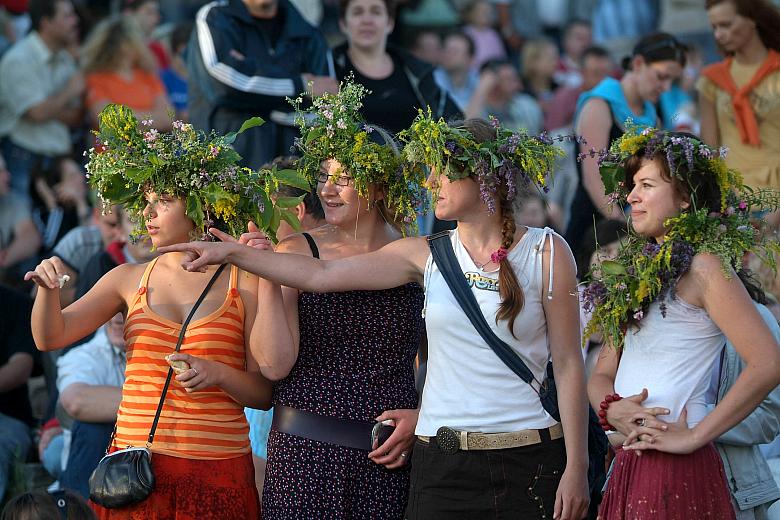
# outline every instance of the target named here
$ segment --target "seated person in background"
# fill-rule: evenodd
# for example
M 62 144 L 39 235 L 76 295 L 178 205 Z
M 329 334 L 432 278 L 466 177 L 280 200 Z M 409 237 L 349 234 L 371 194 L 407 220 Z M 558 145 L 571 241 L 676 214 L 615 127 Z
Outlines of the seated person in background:
M 33 168 L 31 175 L 30 198 L 32 202 L 32 212 L 33 220 L 42 238 L 40 253 L 41 257 L 50 257 L 52 248 L 70 230 L 80 225 L 88 224 L 91 218 L 91 209 L 88 201 L 85 175 L 79 164 L 67 156 L 61 156 L 51 160 L 41 161 Z
M 57 359 L 58 376 L 57 381 L 62 408 L 74 419 L 70 432 L 65 431 L 63 452 L 68 453 L 60 481 L 63 487 L 74 490 L 86 498 L 89 494 L 88 479 L 107 449 L 115 423 L 125 377 L 126 359 L 125 355 L 124 320 L 122 314 L 118 314 L 103 327 L 99 329 L 91 341 L 77 347 Z
M 28 394 L 27 382 L 32 372 L 37 351 L 33 342 L 30 326 L 32 302 L 26 295 L 0 285 L 0 503 L 5 495 L 16 461 L 25 461 L 31 444 L 30 430 L 34 422 Z
M 556 90 L 545 114 L 545 129 L 551 131 L 563 128 L 572 128 L 578 99 L 582 93 L 594 88 L 606 78 L 614 68 L 614 64 L 607 50 L 601 47 L 594 46 L 585 50 L 582 56 L 580 65 L 581 81 L 578 86 L 563 87 Z
M 121 230 L 120 234 L 121 238 L 108 244 L 105 249 L 92 256 L 81 271 L 76 288 L 75 299 L 80 298 L 90 290 L 101 277 L 117 266 L 126 263 L 145 263 L 155 258 L 157 254 L 148 235 L 134 239 L 126 240 L 135 226 L 126 211 L 119 212 Z M 94 333 L 86 336 L 75 343 L 70 348 L 86 343 L 94 337 Z
M 33 257 L 41 244 L 40 236 L 31 217 L 30 211 L 26 202 L 16 194 L 10 191 L 10 174 L 7 169 L 4 159 L 0 155 L 0 280 L 5 279 L 7 269 L 21 261 Z
M 491 117 L 496 117 L 505 128 L 515 131 L 524 129 L 531 134 L 539 133 L 542 129 L 543 121 L 543 112 L 537 101 L 531 96 L 522 92 L 523 85 L 517 70 L 509 61 L 494 60 L 485 64 L 481 70 L 479 84 L 466 110 L 466 117 L 487 119 Z
M 171 109 L 164 86 L 158 77 L 155 62 L 145 43 L 138 27 L 132 18 L 113 17 L 100 22 L 94 29 L 82 50 L 83 64 L 86 75 L 87 90 L 86 106 L 92 126 L 96 128 L 98 115 L 107 104 L 114 103 L 125 105 L 132 109 L 139 120 L 148 121 L 147 126 L 152 136 L 155 131 L 166 131 L 171 129 L 172 122 L 169 113 Z

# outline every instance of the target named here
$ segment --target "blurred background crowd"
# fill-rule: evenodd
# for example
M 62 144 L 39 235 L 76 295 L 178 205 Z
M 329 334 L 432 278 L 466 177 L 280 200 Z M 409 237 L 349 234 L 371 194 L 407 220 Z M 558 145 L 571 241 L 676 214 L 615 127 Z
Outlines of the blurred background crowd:
M 259 130 L 243 134 L 235 144 L 247 165 L 256 168 L 288 153 L 297 134 L 287 97 L 337 90 L 339 81 L 350 74 L 372 91 L 364 105 L 366 119 L 394 133 L 408 127 L 421 106 L 445 118 L 495 116 L 508 128 L 555 135 L 583 134 L 596 149 L 607 145 L 611 118 L 600 128 L 598 106 L 582 106 L 589 92 L 609 78 L 622 82 L 630 108 L 650 106 L 665 128 L 700 134 L 711 144 L 740 148 L 746 140 L 760 152 L 744 154 L 745 167 L 768 170 L 756 173 L 756 184 L 780 189 L 780 150 L 776 134 L 780 111 L 780 81 L 763 96 L 755 134 L 729 142 L 736 130 L 718 124 L 719 94 L 700 80 L 701 68 L 724 59 L 723 52 L 750 54 L 756 33 L 764 51 L 777 48 L 777 35 L 767 33 L 754 19 L 753 33 L 712 25 L 705 0 L 399 0 L 267 0 L 0 0 L 0 439 L 0 499 L 53 478 L 85 495 L 88 477 L 107 443 L 120 399 L 125 364 L 121 314 L 78 347 L 43 355 L 36 351 L 29 331 L 30 289 L 21 277 L 42 259 L 56 254 L 67 264 L 71 281 L 62 293 L 64 306 L 86 291 L 107 271 L 123 262 L 144 262 L 152 257 L 148 244 L 127 241 L 132 225 L 118 206 L 106 215 L 87 187 L 83 154 L 95 145 L 93 134 L 99 112 L 109 103 L 126 104 L 161 133 L 178 121 L 191 122 L 196 128 L 221 132 L 235 130 L 245 118 L 258 115 L 268 121 Z M 585 272 L 597 243 L 607 244 L 621 233 L 621 224 L 607 219 L 593 238 L 592 223 L 605 217 L 588 183 L 590 165 L 578 165 L 576 142 L 560 141 L 566 152 L 557 167 L 552 192 L 527 199 L 519 223 L 552 227 L 568 237 Z M 422 234 L 448 226 L 426 215 L 420 219 Z M 780 289 L 769 274 L 763 282 L 769 294 L 780 298 Z M 577 194 L 593 206 L 583 211 Z

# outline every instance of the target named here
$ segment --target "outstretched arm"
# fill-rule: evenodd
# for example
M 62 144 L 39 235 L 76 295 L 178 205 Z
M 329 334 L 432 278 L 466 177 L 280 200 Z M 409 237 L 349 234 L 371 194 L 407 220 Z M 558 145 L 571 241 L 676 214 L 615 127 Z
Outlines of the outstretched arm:
M 410 282 L 421 282 L 424 268 L 429 252 L 425 238 L 417 237 L 397 240 L 374 252 L 336 260 L 321 260 L 295 254 L 274 253 L 227 241 L 233 239 L 220 231 L 212 228 L 210 232 L 227 242 L 191 242 L 159 248 L 160 253 L 183 252 L 187 258 L 182 264 L 183 268 L 190 271 L 198 271 L 209 265 L 230 263 L 268 280 L 287 286 L 310 292 L 331 292 L 355 290 L 377 290 L 393 288 Z

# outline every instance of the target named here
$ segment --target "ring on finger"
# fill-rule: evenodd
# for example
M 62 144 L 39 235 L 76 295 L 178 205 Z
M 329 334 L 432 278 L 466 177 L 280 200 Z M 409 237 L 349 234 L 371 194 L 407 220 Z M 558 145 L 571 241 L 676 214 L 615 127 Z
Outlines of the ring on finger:
M 401 452 L 400 455 L 400 457 L 405 459 L 406 458 L 408 454 L 405 452 Z
M 647 420 L 646 418 L 642 418 L 636 422 L 641 427 L 645 427 L 647 422 Z
M 199 373 L 198 370 L 194 367 L 191 368 L 195 375 L 196 377 Z

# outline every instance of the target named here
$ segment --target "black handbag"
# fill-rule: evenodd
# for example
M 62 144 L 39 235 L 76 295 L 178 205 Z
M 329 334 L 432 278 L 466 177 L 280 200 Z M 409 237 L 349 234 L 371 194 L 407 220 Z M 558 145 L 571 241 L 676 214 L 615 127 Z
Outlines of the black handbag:
M 449 231 L 443 231 L 427 237 L 433 259 L 448 286 L 472 324 L 483 339 L 503 362 L 538 394 L 542 406 L 555 420 L 561 422 L 552 362 L 548 360 L 543 381 L 539 382 L 517 353 L 494 333 L 487 322 L 475 297 L 463 274 L 452 247 Z M 599 492 L 606 478 L 605 459 L 609 444 L 604 432 L 593 409 L 589 405 L 588 438 L 589 466 L 588 478 L 591 494 Z
M 89 479 L 90 500 L 103 507 L 111 509 L 124 507 L 144 501 L 154 490 L 155 480 L 151 462 L 151 447 L 164 402 L 174 370 L 170 367 L 168 373 L 145 447 L 130 447 L 110 453 L 108 452 L 113 444 L 116 431 L 116 425 L 105 455 L 99 462 Z M 199 306 L 226 266 L 224 263 L 216 271 L 194 305 L 182 326 L 174 352 L 179 352 L 187 326 Z

